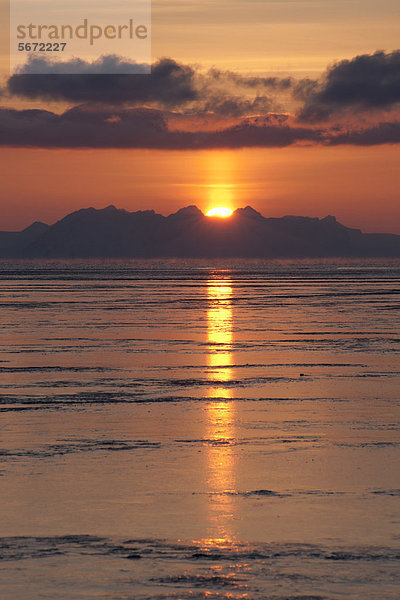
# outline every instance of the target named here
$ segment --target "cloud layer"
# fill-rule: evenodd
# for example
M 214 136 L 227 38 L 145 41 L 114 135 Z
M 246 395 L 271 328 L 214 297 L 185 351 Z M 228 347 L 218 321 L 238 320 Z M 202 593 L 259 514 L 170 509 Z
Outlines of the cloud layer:
M 291 77 L 271 77 L 249 76 L 213 68 L 206 72 L 196 67 L 179 63 L 169 58 L 163 58 L 153 64 L 151 74 L 137 74 L 137 70 L 146 67 L 114 55 L 102 57 L 91 64 L 75 58 L 64 65 L 68 71 L 73 70 L 74 74 L 56 74 L 54 63 L 44 58 L 32 57 L 17 73 L 9 78 L 6 90 L 9 94 L 26 98 L 79 103 L 86 102 L 118 105 L 123 104 L 136 105 L 147 103 L 163 108 L 173 108 L 197 111 L 210 111 L 223 114 L 242 115 L 278 110 L 280 99 L 289 97 L 298 104 L 298 118 L 303 121 L 314 122 L 323 121 L 344 113 L 398 108 L 400 101 L 400 50 L 389 53 L 381 51 L 340 61 L 329 68 L 319 80 L 302 79 L 298 81 Z M 130 65 L 136 73 L 126 75 Z M 111 69 L 115 74 L 105 76 Z
M 33 146 L 49 148 L 142 148 L 183 149 L 265 147 L 282 147 L 294 144 L 336 145 L 341 144 L 368 145 L 400 143 L 400 51 L 385 53 L 381 51 L 339 62 L 328 69 L 320 80 L 248 76 L 215 69 L 203 72 L 197 67 L 181 64 L 169 58 L 161 59 L 153 65 L 151 74 L 118 74 L 118 68 L 127 69 L 124 60 L 115 56 L 103 57 L 89 65 L 79 60 L 74 61 L 75 74 L 55 74 L 51 63 L 41 58 L 31 59 L 20 72 L 8 79 L 7 94 L 35 100 L 68 102 L 77 105 L 61 114 L 44 110 L 28 110 L 0 109 L 0 145 Z M 298 105 L 291 115 L 279 105 L 285 96 Z M 35 61 L 41 61 L 43 75 L 31 74 Z M 103 75 L 111 60 L 117 74 Z
M 6 92 L 11 95 L 35 100 L 122 105 L 139 105 L 144 103 L 163 108 L 202 112 L 210 111 L 221 114 L 242 115 L 264 112 L 276 108 L 275 95 L 291 88 L 292 82 L 290 78 L 262 77 L 247 77 L 231 72 L 212 69 L 206 73 L 190 65 L 185 65 L 168 58 L 161 59 L 152 65 L 151 74 L 137 74 L 138 65 L 116 56 L 104 56 L 90 64 L 77 58 L 63 63 L 67 74 L 59 74 L 59 65 L 56 73 L 54 63 L 41 57 L 33 57 L 20 69 L 19 73 L 11 76 L 8 81 Z M 130 64 L 134 73 L 126 74 Z M 103 74 L 112 71 L 112 75 Z M 142 65 L 144 72 L 147 65 Z
M 384 123 L 358 130 L 331 128 L 315 128 L 297 125 L 284 118 L 257 119 L 251 118 L 243 119 L 236 125 L 213 131 L 189 131 L 169 130 L 168 125 L 168 116 L 159 110 L 153 109 L 92 110 L 85 107 L 74 107 L 60 115 L 46 110 L 28 110 L 0 109 L 0 145 L 11 146 L 53 148 L 139 148 L 185 150 L 190 149 L 264 147 L 283 147 L 298 143 L 333 145 L 343 144 L 370 145 L 389 143 L 400 143 L 400 123 Z

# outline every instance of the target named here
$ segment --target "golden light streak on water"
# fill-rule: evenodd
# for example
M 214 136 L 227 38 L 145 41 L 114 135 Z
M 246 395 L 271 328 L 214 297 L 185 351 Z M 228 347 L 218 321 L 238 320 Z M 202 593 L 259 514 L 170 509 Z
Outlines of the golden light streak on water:
M 234 517 L 235 463 L 233 448 L 235 433 L 235 405 L 230 401 L 233 397 L 232 388 L 217 384 L 231 381 L 233 377 L 233 356 L 232 352 L 233 332 L 232 305 L 232 287 L 230 279 L 211 279 L 208 283 L 207 339 L 208 343 L 207 373 L 210 383 L 207 396 L 215 401 L 209 403 L 207 410 L 207 425 L 205 437 L 208 441 L 207 449 L 207 485 L 210 496 L 209 505 L 210 537 L 201 541 L 206 545 L 224 545 L 233 541 L 232 521 Z

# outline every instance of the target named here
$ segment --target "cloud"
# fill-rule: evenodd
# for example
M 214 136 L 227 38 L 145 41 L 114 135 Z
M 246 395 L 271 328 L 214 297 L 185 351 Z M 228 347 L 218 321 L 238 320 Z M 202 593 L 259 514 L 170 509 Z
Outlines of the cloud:
M 4 146 L 52 148 L 140 148 L 173 150 L 260 147 L 284 147 L 299 143 L 329 145 L 347 144 L 360 145 L 392 144 L 400 142 L 400 123 L 384 123 L 363 129 L 317 128 L 306 126 L 298 126 L 286 115 L 275 115 L 242 119 L 235 125 L 212 131 L 183 131 L 178 129 L 170 130 L 168 126 L 168 115 L 159 110 L 142 108 L 120 109 L 96 109 L 81 106 L 66 111 L 61 115 L 45 110 L 28 110 L 0 109 L 0 144 Z
M 102 57 L 91 63 L 76 58 L 63 65 L 66 70 L 73 70 L 75 74 L 55 74 L 55 64 L 45 58 L 33 57 L 21 68 L 19 73 L 11 76 L 7 85 L 7 93 L 25 98 L 80 103 L 138 106 L 145 104 L 164 109 L 175 109 L 187 113 L 203 113 L 210 112 L 221 115 L 243 116 L 284 110 L 282 102 L 294 109 L 293 102 L 297 103 L 299 121 L 307 123 L 326 121 L 345 115 L 352 117 L 356 114 L 396 108 L 400 102 L 400 50 L 389 53 L 381 51 L 340 61 L 328 69 L 320 80 L 305 79 L 297 80 L 291 77 L 276 77 L 248 76 L 233 72 L 214 68 L 204 73 L 199 67 L 180 63 L 170 58 L 159 59 L 152 67 L 151 74 L 136 74 L 141 68 L 144 72 L 147 67 L 114 55 Z M 126 75 L 130 67 L 135 72 Z M 103 74 L 112 70 L 115 74 L 111 75 Z M 42 74 L 32 74 L 39 70 Z
M 139 104 L 155 102 L 167 107 L 179 106 L 197 98 L 198 93 L 194 84 L 194 70 L 189 66 L 180 64 L 170 58 L 164 58 L 153 64 L 151 74 L 137 74 L 138 66 L 117 56 L 104 56 L 92 63 L 87 63 L 79 59 L 72 59 L 68 64 L 68 69 L 73 69 L 75 74 L 54 74 L 55 64 L 43 58 L 33 58 L 21 68 L 19 73 L 11 76 L 8 81 L 7 90 L 10 94 L 27 98 L 57 101 L 108 103 L 113 104 L 128 103 Z M 129 63 L 136 74 L 126 74 Z M 104 71 L 113 70 L 113 74 L 104 75 Z M 38 70 L 41 74 L 32 74 Z M 121 69 L 125 73 L 117 73 Z M 114 64 L 110 69 L 110 62 Z
M 59 115 L 49 111 L 41 110 L 28 110 L 0 109 L 0 144 L 11 146 L 52 148 L 107 148 L 152 147 L 163 146 L 163 141 L 168 135 L 167 125 L 162 112 L 154 109 L 131 109 L 114 112 L 110 110 L 92 110 L 85 107 L 75 107 Z
M 281 78 L 279 77 L 244 76 L 238 73 L 227 70 L 223 71 L 212 67 L 207 73 L 207 78 L 209 82 L 213 81 L 225 84 L 229 82 L 238 87 L 262 89 L 262 88 L 277 91 L 284 91 L 292 88 L 295 84 L 296 80 L 290 77 Z
M 315 143 L 320 143 L 323 139 L 323 132 L 311 128 L 290 126 L 289 124 L 278 123 L 271 123 L 267 121 L 263 121 L 259 123 L 253 119 L 249 118 L 243 120 L 240 124 L 209 134 L 206 138 L 206 147 L 242 148 L 247 147 L 286 147 L 300 142 Z
M 344 60 L 329 68 L 320 83 L 307 80 L 298 83 L 293 92 L 297 98 L 305 102 L 299 114 L 299 119 L 308 122 L 315 122 L 330 119 L 333 115 L 350 112 L 385 110 L 395 108 L 400 102 L 400 50 L 389 53 L 378 51 L 371 55 L 367 54 L 354 57 L 350 60 Z
M 264 114 L 275 108 L 275 104 L 268 96 L 258 96 L 252 99 L 249 99 L 238 96 L 233 96 L 221 92 L 220 94 L 215 93 L 204 99 L 196 108 L 198 112 L 212 112 L 220 115 L 243 116 L 241 115 Z
M 400 143 L 400 122 L 384 122 L 362 129 L 351 129 L 340 133 L 332 137 L 329 141 L 329 145 L 337 145 L 348 144 L 360 146 L 369 146 L 385 144 L 396 144 Z
M 55 62 L 43 56 L 36 56 L 31 53 L 26 63 L 19 68 L 18 74 L 33 75 L 41 74 L 46 75 L 54 75 L 59 74 L 64 76 L 68 74 L 81 75 L 105 75 L 114 74 L 118 75 L 125 74 L 144 74 L 148 73 L 148 64 L 131 61 L 117 55 L 104 55 L 92 62 L 88 62 L 79 58 L 73 58 L 67 61 L 59 61 Z
M 9 78 L 7 88 L 8 94 L 35 100 L 56 101 L 83 103 L 139 105 L 146 104 L 161 108 L 175 108 L 189 112 L 212 112 L 225 115 L 242 115 L 259 113 L 277 109 L 277 104 L 269 94 L 290 88 L 290 79 L 247 77 L 228 71 L 221 71 L 214 69 L 204 73 L 197 67 L 179 63 L 169 58 L 160 59 L 152 67 L 151 74 L 145 73 L 148 65 L 139 65 L 117 56 L 112 55 L 102 57 L 91 64 L 80 59 L 74 59 L 57 65 L 46 58 L 32 57 L 17 73 Z M 58 72 L 60 68 L 65 70 L 64 75 Z M 125 74 L 131 68 L 133 74 Z M 143 73 L 137 74 L 141 67 Z

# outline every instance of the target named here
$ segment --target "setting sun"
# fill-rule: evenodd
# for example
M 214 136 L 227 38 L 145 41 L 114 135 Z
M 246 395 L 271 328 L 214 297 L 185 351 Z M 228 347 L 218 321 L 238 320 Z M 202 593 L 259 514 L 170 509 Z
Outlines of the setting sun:
M 229 208 L 225 207 L 217 207 L 210 209 L 206 214 L 206 216 L 211 217 L 220 217 L 224 218 L 229 217 L 233 214 L 233 210 Z

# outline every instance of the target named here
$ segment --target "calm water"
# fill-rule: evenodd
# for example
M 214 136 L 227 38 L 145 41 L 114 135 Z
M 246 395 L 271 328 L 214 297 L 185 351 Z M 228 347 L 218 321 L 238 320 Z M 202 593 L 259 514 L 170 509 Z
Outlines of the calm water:
M 235 262 L 218 264 L 151 261 L 122 263 L 0 263 L 0 301 L 1 459 L 0 474 L 0 593 L 1 600 L 179 600 L 268 600 L 397 600 L 400 595 L 400 511 L 399 450 L 400 410 L 400 262 Z

